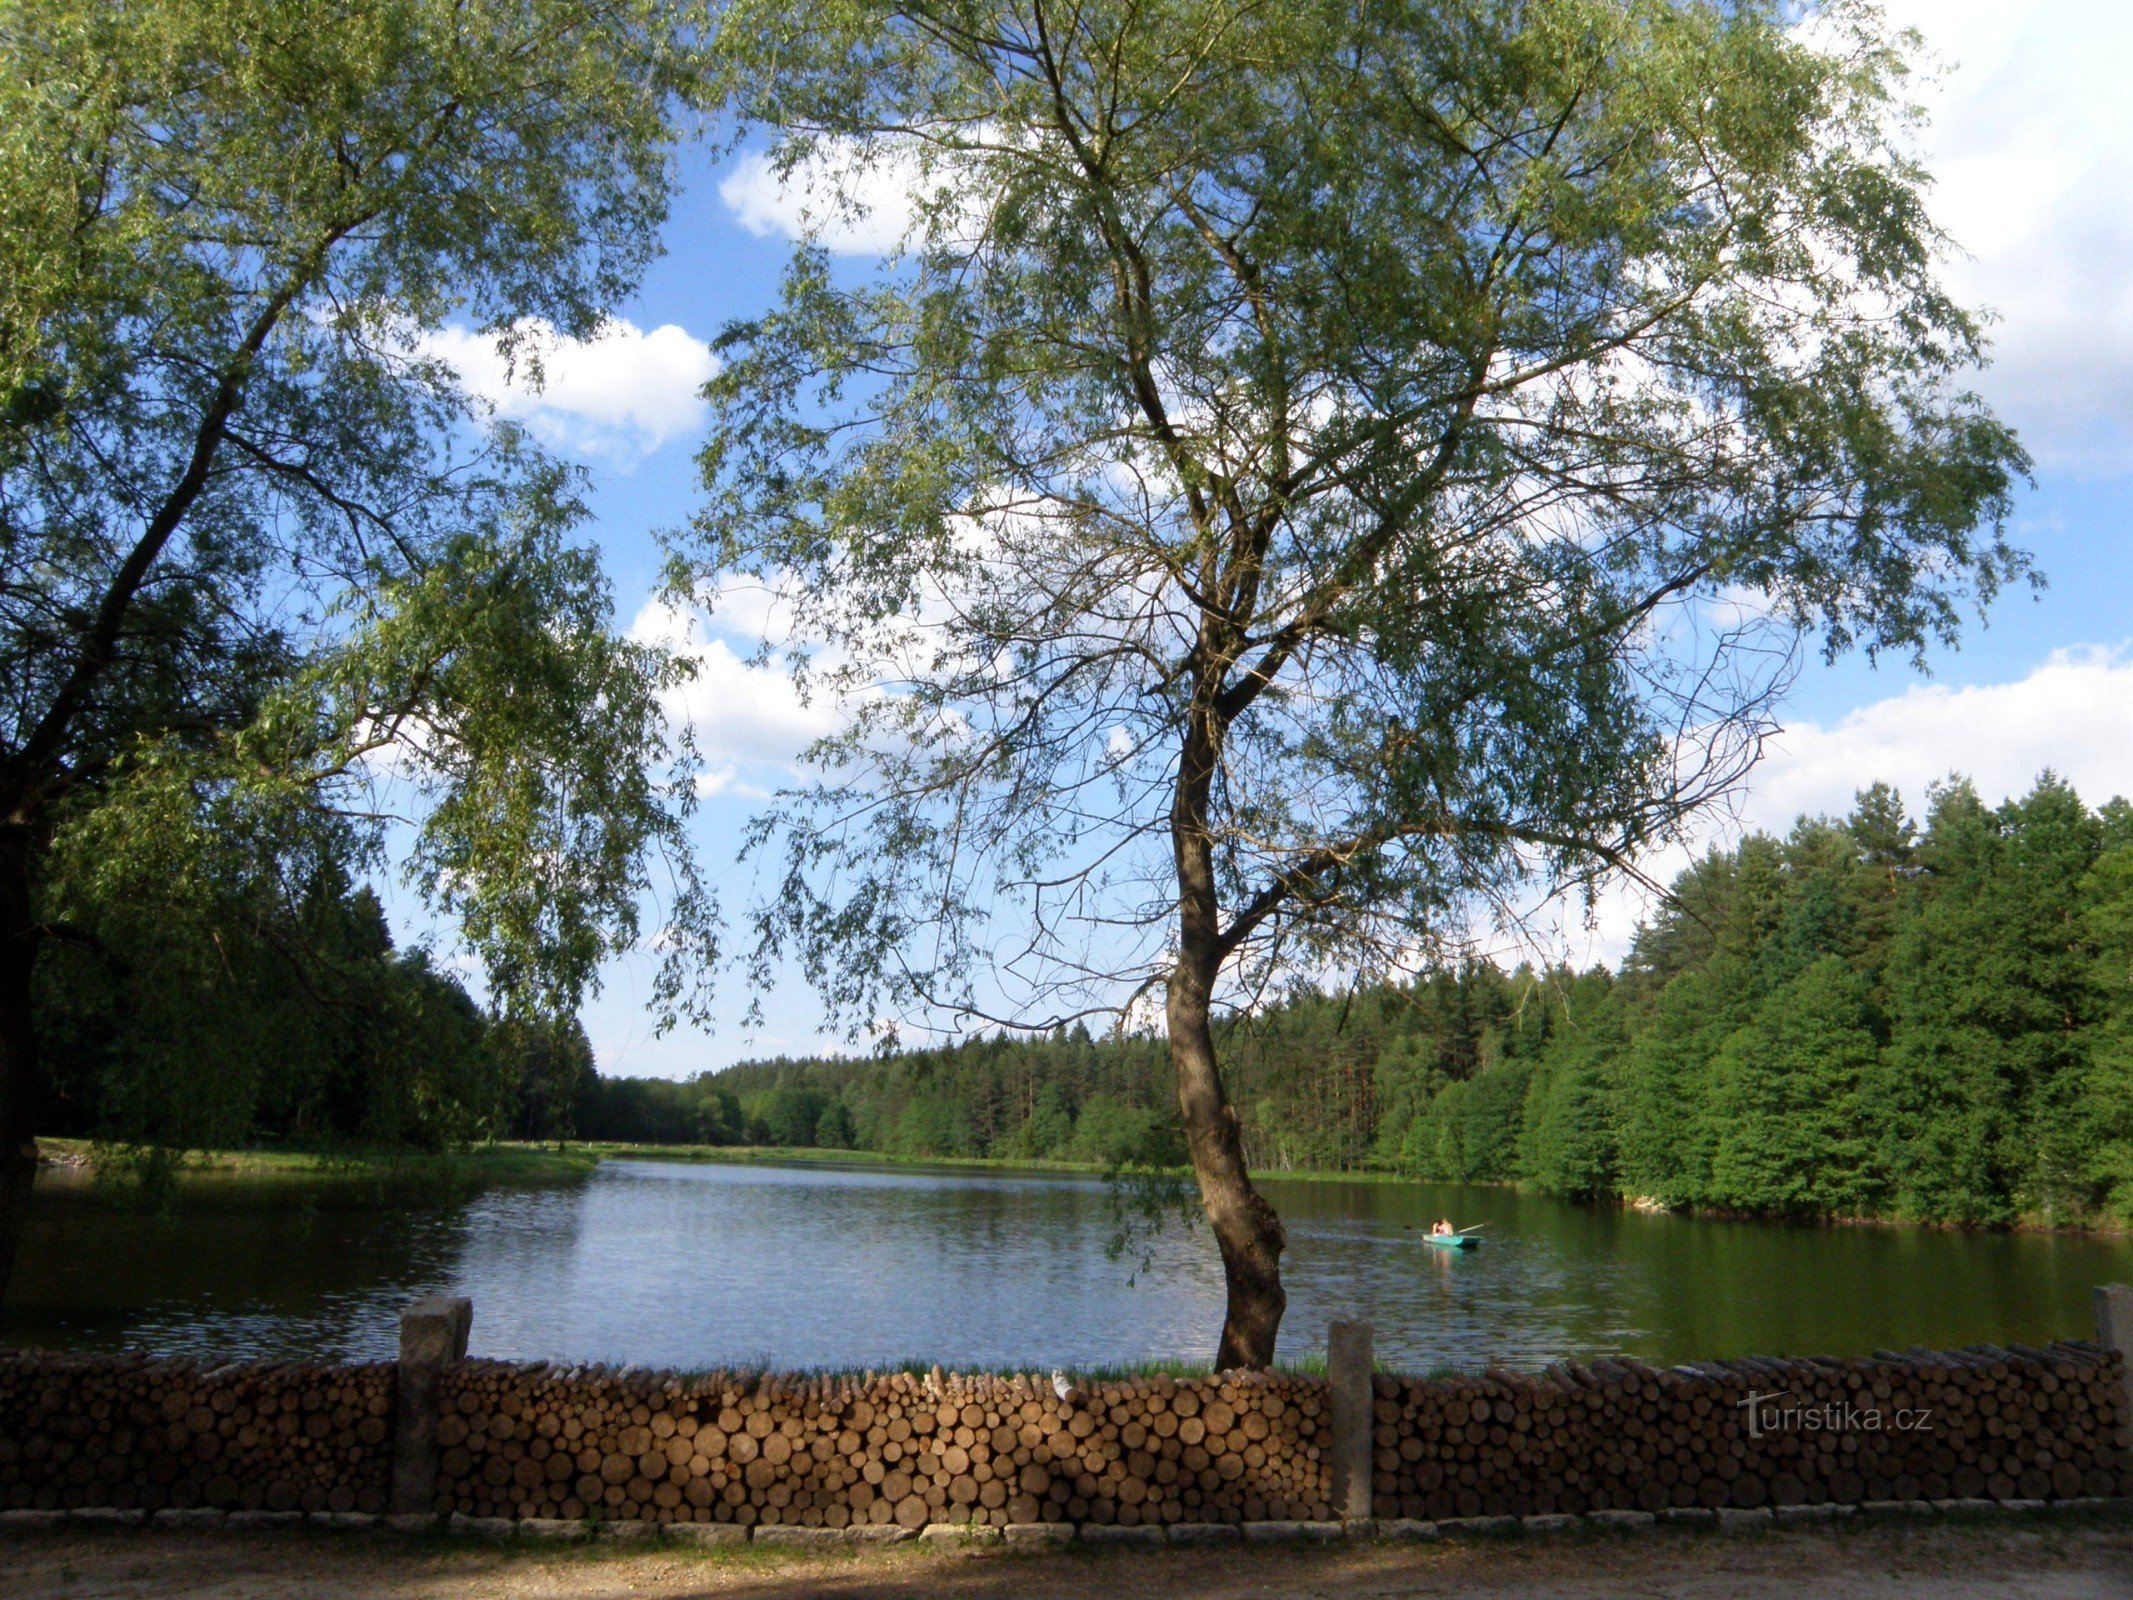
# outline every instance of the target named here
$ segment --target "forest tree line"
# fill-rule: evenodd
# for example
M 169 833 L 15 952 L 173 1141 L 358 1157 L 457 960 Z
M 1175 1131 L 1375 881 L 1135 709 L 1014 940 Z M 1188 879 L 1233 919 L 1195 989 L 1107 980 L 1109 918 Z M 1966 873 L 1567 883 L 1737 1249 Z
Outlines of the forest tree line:
M 492 1138 L 551 1139 L 576 1135 L 579 1106 L 598 1104 L 592 1046 L 574 1017 L 526 1020 L 493 1015 L 424 947 L 396 948 L 380 900 L 327 854 L 294 875 L 223 873 L 203 903 L 144 905 L 103 916 L 96 937 L 55 941 L 38 969 L 36 999 L 52 1091 L 42 1131 L 170 1150 L 281 1144 L 316 1149 L 348 1147 L 442 1150 Z
M 1933 787 L 1921 826 L 1885 784 L 1862 791 L 1848 817 L 1801 819 L 1785 838 L 1756 833 L 1684 871 L 1618 971 L 1514 970 L 1478 960 L 1401 985 L 1306 995 L 1223 1027 L 1221 1053 L 1252 1163 L 1262 1169 L 1379 1170 L 1428 1179 L 1526 1182 L 1558 1195 L 1776 1215 L 2005 1223 L 2133 1219 L 2133 807 L 2118 799 L 2095 811 L 2049 773 L 2024 797 L 1991 807 L 1962 779 Z M 754 1061 L 681 1083 L 613 1078 L 586 1085 L 576 1121 L 591 1136 L 647 1141 L 809 1146 L 896 1155 L 1167 1162 L 1182 1159 L 1160 1038 L 1095 1038 L 1077 1027 L 1036 1038 L 993 1037 L 882 1056 Z

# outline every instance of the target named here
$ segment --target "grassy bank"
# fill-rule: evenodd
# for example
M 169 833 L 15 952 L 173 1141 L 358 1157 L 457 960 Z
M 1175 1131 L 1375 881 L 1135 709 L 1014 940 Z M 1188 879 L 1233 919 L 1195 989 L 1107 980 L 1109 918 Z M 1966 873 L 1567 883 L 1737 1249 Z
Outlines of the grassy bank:
M 310 1149 L 200 1150 L 155 1156 L 81 1139 L 41 1138 L 38 1146 L 49 1168 L 130 1182 L 152 1171 L 185 1182 L 242 1179 L 426 1181 L 455 1184 L 574 1182 L 593 1171 L 598 1158 L 579 1145 L 561 1151 L 547 1145 L 493 1144 L 446 1152 L 356 1148 Z
M 858 1165 L 904 1168 L 1101 1175 L 1111 1170 L 1102 1163 L 1038 1158 L 910 1157 L 872 1151 L 789 1147 L 636 1144 L 593 1141 L 582 1148 L 602 1158 L 727 1163 Z M 1286 1181 L 1392 1183 L 1419 1182 L 1396 1173 L 1377 1171 L 1322 1171 L 1299 1169 L 1253 1169 L 1254 1178 Z M 1167 1170 L 1186 1176 L 1191 1169 L 1181 1166 Z
M 1100 1174 L 1108 1170 L 1100 1163 L 1039 1159 L 952 1157 L 906 1157 L 881 1152 L 800 1147 L 675 1145 L 593 1142 L 579 1147 L 602 1159 L 632 1159 L 735 1164 L 802 1164 L 883 1166 L 899 1168 L 1035 1172 L 1070 1174 Z

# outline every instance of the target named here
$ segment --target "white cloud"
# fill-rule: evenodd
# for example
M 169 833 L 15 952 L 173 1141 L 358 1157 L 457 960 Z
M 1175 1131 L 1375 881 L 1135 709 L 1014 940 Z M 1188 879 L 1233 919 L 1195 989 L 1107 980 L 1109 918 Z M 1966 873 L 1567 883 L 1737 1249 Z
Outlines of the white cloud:
M 645 331 L 626 320 L 614 320 L 588 341 L 563 338 L 548 324 L 534 320 L 519 326 L 523 340 L 515 369 L 491 338 L 456 325 L 422 337 L 418 347 L 454 367 L 470 390 L 493 407 L 498 415 L 522 422 L 543 444 L 572 453 L 630 461 L 649 453 L 677 435 L 691 435 L 702 425 L 706 408 L 700 392 L 720 366 L 707 344 L 673 323 Z
M 1988 801 L 2026 792 L 2046 766 L 2058 771 L 2092 806 L 2133 790 L 2133 650 L 2081 647 L 2059 650 L 2018 682 L 1964 686 L 1924 684 L 1858 708 L 1828 728 L 1805 720 L 1785 727 L 1756 773 L 1744 816 L 1753 824 L 1780 833 L 1801 813 L 1840 813 L 1849 810 L 1854 792 L 1879 778 L 1900 788 L 1916 813 L 1922 810 L 1926 785 L 1956 768 L 1971 778 Z
M 719 186 L 720 197 L 743 227 L 758 237 L 813 238 L 833 253 L 883 255 L 895 250 L 912 230 L 917 211 L 914 199 L 923 181 L 919 161 L 911 150 L 868 146 L 854 140 L 834 140 L 782 177 L 765 154 L 744 155 Z
M 1647 858 L 1641 868 L 1662 885 L 1711 844 L 1731 844 L 1751 828 L 1783 836 L 1800 815 L 1840 816 L 1850 811 L 1856 792 L 1880 780 L 1900 791 L 1913 818 L 1923 822 L 1928 786 L 1957 772 L 1971 779 L 1987 805 L 2026 793 L 2046 767 L 2055 770 L 2093 807 L 2133 791 L 2133 646 L 2060 649 L 2016 682 L 1963 686 L 1920 684 L 1855 709 L 1831 724 L 1791 721 L 1771 742 L 1729 815 L 1711 815 L 1693 844 Z M 1615 883 L 1602 896 L 1589 929 L 1567 907 L 1536 924 L 1549 955 L 1566 955 L 1576 964 L 1619 961 L 1650 901 L 1635 885 Z
M 745 774 L 754 770 L 774 783 L 793 772 L 804 748 L 838 726 L 837 710 L 826 696 L 804 702 L 788 674 L 776 664 L 756 665 L 718 636 L 709 636 L 699 615 L 655 600 L 642 607 L 628 631 L 632 640 L 659 644 L 686 654 L 695 663 L 695 676 L 668 693 L 666 710 L 674 725 L 690 729 L 707 767 L 697 786 L 700 794 L 762 797 L 764 786 L 746 781 Z
M 1978 385 L 2018 428 L 2041 465 L 2106 475 L 2124 471 L 2133 438 L 2133 280 L 2123 265 L 2133 254 L 2133 209 L 2125 203 L 2125 173 L 2133 168 L 2133 119 L 2124 115 L 2123 64 L 2133 53 L 2133 8 L 2118 0 L 2059 0 L 2025 5 L 2004 0 L 1885 0 L 1891 23 L 1917 28 L 1932 53 L 1953 68 L 1926 99 L 1933 118 L 1923 155 L 1936 178 L 1932 213 L 1974 259 L 1951 264 L 1950 281 L 1967 302 L 1993 307 L 2004 320 L 1993 330 L 1994 364 Z

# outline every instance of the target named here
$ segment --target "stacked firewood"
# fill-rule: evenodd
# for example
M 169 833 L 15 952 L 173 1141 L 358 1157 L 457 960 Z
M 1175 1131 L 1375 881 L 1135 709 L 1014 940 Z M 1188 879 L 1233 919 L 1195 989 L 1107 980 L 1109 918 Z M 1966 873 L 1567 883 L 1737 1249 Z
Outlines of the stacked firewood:
M 793 1524 L 836 1528 L 859 1524 L 1164 1523 L 1325 1517 L 1328 1481 L 1320 1450 L 1326 1405 L 1322 1381 L 1254 1374 L 1191 1382 L 1158 1378 L 1092 1385 L 1061 1398 L 1048 1378 L 898 1374 L 805 1380 L 723 1373 L 694 1378 L 602 1368 L 550 1369 L 471 1361 L 443 1377 L 439 1509 L 480 1516 Z
M 2042 1349 L 1982 1346 L 1953 1352 L 1877 1352 L 1872 1358 L 1783 1360 L 1758 1358 L 1657 1369 L 1625 1359 L 1559 1365 L 1538 1376 L 1491 1369 L 1482 1376 L 1441 1381 L 1376 1379 L 1374 1505 L 1379 1516 L 1435 1517 L 1947 1499 L 2040 1500 L 2129 1492 L 2121 1358 L 2095 1346 L 2067 1341 Z
M 245 1508 L 249 1510 L 383 1511 L 392 1458 L 393 1365 L 322 1366 L 291 1363 L 212 1366 L 185 1360 L 0 1351 L 0 1507 Z
M 845 1526 L 1059 1522 L 1125 1525 L 1329 1517 L 1330 1404 L 1324 1381 L 1262 1373 L 1091 1384 L 1060 1395 L 1049 1378 L 911 1374 L 805 1379 L 728 1372 L 700 1376 L 475 1361 L 447 1367 L 440 1384 L 438 1509 L 477 1516 Z M 1626 1359 L 1432 1380 L 1376 1378 L 1374 1510 L 1383 1518 L 1954 1499 L 2041 1500 L 2133 1493 L 2122 1359 L 2093 1345 L 2066 1344 L 1884 1353 L 1860 1359 L 1746 1360 L 1655 1369 Z M 375 1512 L 384 1508 L 393 1452 L 394 1366 L 208 1365 L 184 1360 L 0 1352 L 0 1507 L 160 1507 Z

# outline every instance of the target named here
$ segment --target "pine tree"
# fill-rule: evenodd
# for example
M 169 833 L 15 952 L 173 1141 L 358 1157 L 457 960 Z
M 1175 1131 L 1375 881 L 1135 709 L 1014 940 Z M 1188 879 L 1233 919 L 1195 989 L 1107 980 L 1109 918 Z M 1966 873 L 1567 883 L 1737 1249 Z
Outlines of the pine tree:
M 1867 1212 L 1879 1196 L 1865 1090 L 1876 1068 L 1879 1045 L 1865 981 L 1836 956 L 1825 956 L 1768 997 L 1751 1023 L 1729 1037 L 1715 1062 L 1711 1122 L 1716 1138 L 1711 1160 L 1711 1199 L 1728 1208 L 1788 1215 L 1853 1215 Z
M 1710 1192 L 1712 1068 L 1726 1039 L 1748 1020 L 1746 976 L 1739 961 L 1719 955 L 1702 969 L 1682 973 L 1669 984 L 1641 1021 L 1626 1052 L 1622 1068 L 1621 1151 L 1623 1192 L 1656 1199 L 1670 1206 L 1697 1204 Z
M 1527 1091 L 1519 1156 L 1521 1172 L 1553 1192 L 1583 1198 L 1615 1192 L 1620 1171 L 1616 1121 L 1617 1075 L 1626 1042 L 1623 1006 L 1609 974 L 1597 968 L 1572 981 L 1564 998 L 1565 1023 L 1536 1068 Z

